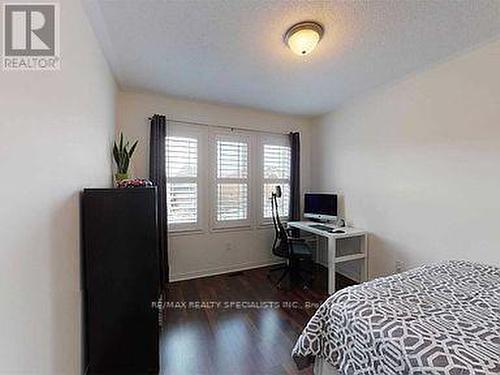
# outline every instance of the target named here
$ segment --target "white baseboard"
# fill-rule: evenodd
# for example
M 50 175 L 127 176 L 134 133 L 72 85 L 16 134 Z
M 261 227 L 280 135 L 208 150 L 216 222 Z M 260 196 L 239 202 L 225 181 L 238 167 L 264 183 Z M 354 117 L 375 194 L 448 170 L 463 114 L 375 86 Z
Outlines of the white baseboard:
M 283 261 L 275 260 L 264 262 L 250 262 L 242 263 L 230 266 L 216 267 L 216 268 L 193 271 L 186 272 L 182 273 L 178 273 L 170 275 L 170 282 L 174 282 L 199 278 L 213 276 L 230 273 L 252 269 L 276 265 L 285 263 Z

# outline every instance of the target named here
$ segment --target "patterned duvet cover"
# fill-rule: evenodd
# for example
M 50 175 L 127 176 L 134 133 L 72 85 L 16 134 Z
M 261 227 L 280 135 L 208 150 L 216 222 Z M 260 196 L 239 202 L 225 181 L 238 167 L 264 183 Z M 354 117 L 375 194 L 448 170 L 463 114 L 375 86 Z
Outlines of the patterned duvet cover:
M 315 357 L 321 357 L 339 370 L 340 374 L 375 375 L 411 374 L 416 375 L 470 375 L 500 374 L 500 268 L 461 261 L 451 261 L 444 263 L 425 266 L 397 275 L 381 278 L 359 285 L 340 290 L 325 301 L 308 323 L 294 347 L 292 355 L 300 368 L 311 364 Z

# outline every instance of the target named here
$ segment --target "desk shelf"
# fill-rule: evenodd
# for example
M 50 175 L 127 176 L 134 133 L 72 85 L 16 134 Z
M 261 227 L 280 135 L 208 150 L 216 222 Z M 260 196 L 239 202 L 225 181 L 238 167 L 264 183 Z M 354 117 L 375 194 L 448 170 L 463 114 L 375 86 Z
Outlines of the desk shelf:
M 345 276 L 351 277 L 351 275 L 344 274 L 341 269 L 349 269 L 356 268 L 359 277 L 357 277 L 359 282 L 365 282 L 368 278 L 368 237 L 367 232 L 361 229 L 349 227 L 338 228 L 346 233 L 334 233 L 312 227 L 313 222 L 301 221 L 303 222 L 289 222 L 288 225 L 293 228 L 299 229 L 310 234 L 316 235 L 318 244 L 317 249 L 321 250 L 321 245 L 326 243 L 326 252 L 327 258 L 316 262 L 328 266 L 328 288 L 329 294 L 333 294 L 336 290 L 335 283 L 335 275 L 336 271 Z
M 365 258 L 365 254 L 359 253 L 361 254 L 344 255 L 346 256 L 336 257 L 334 260 L 335 263 L 338 264 L 356 260 L 360 260 Z

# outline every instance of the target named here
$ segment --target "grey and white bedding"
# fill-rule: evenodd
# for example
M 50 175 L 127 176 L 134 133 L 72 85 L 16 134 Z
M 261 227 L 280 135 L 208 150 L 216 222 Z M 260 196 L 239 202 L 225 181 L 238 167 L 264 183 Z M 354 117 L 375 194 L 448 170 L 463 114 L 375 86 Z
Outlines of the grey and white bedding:
M 373 375 L 411 374 L 416 375 L 464 375 L 468 374 L 483 375 L 500 374 L 500 268 L 461 261 L 452 261 L 444 263 L 425 266 L 397 275 L 381 278 L 359 285 L 340 290 L 327 299 L 307 324 L 293 350 L 292 355 L 299 367 L 309 366 L 317 356 L 332 365 L 340 374 Z

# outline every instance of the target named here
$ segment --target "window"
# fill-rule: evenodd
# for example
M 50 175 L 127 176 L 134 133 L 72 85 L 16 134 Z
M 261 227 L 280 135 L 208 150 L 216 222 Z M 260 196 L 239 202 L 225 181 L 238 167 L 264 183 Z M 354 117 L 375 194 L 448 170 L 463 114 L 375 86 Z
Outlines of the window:
M 241 137 L 225 136 L 220 136 L 216 138 L 216 199 L 215 216 L 216 222 L 221 223 L 245 224 L 249 217 L 248 212 L 249 190 L 248 186 L 249 180 L 249 145 L 247 140 Z
M 275 142 L 264 140 L 263 149 L 263 217 L 265 220 L 272 217 L 271 195 L 276 189 L 277 184 L 281 187 L 282 195 L 278 200 L 279 215 L 284 218 L 288 217 L 289 206 L 290 188 L 290 146 L 282 144 L 275 144 L 284 142 L 279 138 Z
M 198 223 L 198 139 L 194 137 L 174 136 L 166 136 L 166 143 L 167 190 L 168 221 L 172 226 L 185 227 Z
M 290 189 L 290 147 L 287 135 L 276 135 L 263 132 L 227 131 L 206 126 L 170 124 L 166 141 L 167 206 L 169 230 L 174 232 L 220 230 L 232 228 L 249 228 L 270 223 L 272 214 L 270 197 L 278 184 L 282 188 L 282 197 L 278 199 L 279 213 L 284 220 L 288 217 Z

